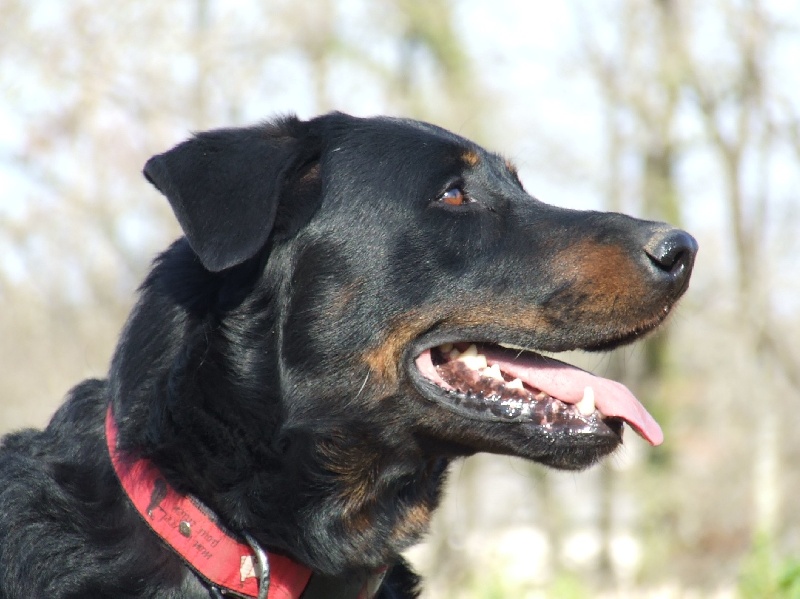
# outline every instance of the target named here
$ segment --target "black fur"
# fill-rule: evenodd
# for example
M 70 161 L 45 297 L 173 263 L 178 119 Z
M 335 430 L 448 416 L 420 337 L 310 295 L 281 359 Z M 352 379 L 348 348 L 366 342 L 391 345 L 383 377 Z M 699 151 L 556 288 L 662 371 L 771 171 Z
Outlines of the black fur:
M 608 348 L 631 341 L 658 324 L 686 287 L 696 248 L 686 234 L 620 215 L 571 211 L 547 206 L 525 193 L 512 167 L 497 156 L 445 130 L 415 121 L 330 114 L 307 122 L 287 118 L 255 127 L 202 133 L 148 162 L 144 174 L 169 200 L 186 235 L 157 258 L 119 342 L 107 380 L 86 381 L 75 388 L 44 431 L 23 431 L 5 437 L 0 454 L 0 599 L 78 597 L 210 597 L 208 588 L 146 529 L 121 492 L 104 446 L 103 415 L 110 402 L 119 425 L 122 449 L 154 461 L 176 488 L 199 497 L 234 531 L 246 531 L 271 550 L 286 553 L 324 576 L 349 577 L 385 564 L 394 565 L 379 597 L 416 597 L 417 580 L 398 555 L 422 536 L 439 499 L 447 467 L 453 459 L 482 451 L 517 455 L 562 468 L 584 468 L 620 444 L 619 423 L 580 439 L 549 433 L 532 426 L 472 419 L 434 402 L 414 378 L 413 359 L 423 349 L 449 340 L 502 341 L 549 351 Z M 438 199 L 454 186 L 465 191 L 468 202 L 456 207 Z

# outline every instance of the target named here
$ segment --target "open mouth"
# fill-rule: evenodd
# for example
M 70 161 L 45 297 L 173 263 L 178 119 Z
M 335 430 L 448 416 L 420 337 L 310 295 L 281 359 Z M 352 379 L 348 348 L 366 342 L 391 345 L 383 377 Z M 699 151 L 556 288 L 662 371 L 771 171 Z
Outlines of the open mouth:
M 447 343 L 423 350 L 414 361 L 432 399 L 458 413 L 474 419 L 530 424 L 547 429 L 558 429 L 573 433 L 590 433 L 606 427 L 621 435 L 621 422 L 626 422 L 643 438 L 653 445 L 659 445 L 664 439 L 658 424 L 631 392 L 621 383 L 600 377 L 560 361 L 535 353 L 487 343 Z

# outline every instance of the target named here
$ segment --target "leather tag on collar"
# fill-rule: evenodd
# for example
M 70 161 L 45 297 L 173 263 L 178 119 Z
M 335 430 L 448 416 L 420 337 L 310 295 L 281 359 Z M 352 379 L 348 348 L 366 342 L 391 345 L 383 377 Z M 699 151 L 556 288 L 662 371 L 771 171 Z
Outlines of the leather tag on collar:
M 127 496 L 150 528 L 199 575 L 213 585 L 244 597 L 258 598 L 257 560 L 252 547 L 238 540 L 218 523 L 210 510 L 193 497 L 180 494 L 170 485 L 151 461 L 144 459 L 130 459 L 117 451 L 117 426 L 109 406 L 105 423 L 106 440 L 113 467 Z M 269 553 L 270 580 L 268 599 L 296 599 L 300 597 L 311 576 L 311 570 L 282 555 Z

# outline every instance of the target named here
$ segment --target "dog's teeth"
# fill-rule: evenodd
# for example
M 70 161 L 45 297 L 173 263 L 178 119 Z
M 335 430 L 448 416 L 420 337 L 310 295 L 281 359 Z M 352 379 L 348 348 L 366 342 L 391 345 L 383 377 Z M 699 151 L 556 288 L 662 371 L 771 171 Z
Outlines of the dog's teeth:
M 487 361 L 485 355 L 468 355 L 466 351 L 458 357 L 458 361 L 462 362 L 469 368 L 473 370 L 481 370 L 487 368 Z
M 516 378 L 511 381 L 504 384 L 507 389 L 518 389 L 520 390 L 524 389 L 523 383 L 520 378 Z
M 500 370 L 499 365 L 496 364 L 481 371 L 481 376 L 485 377 L 498 380 L 503 381 L 503 376 Z
M 459 358 L 461 354 L 457 349 L 454 348 L 449 351 L 448 355 L 451 360 L 455 360 Z
M 465 364 L 469 368 L 475 370 L 480 370 L 486 368 L 488 364 L 484 355 L 478 353 L 477 347 L 475 344 L 471 344 L 466 350 L 457 357 L 457 359 Z
M 465 356 L 478 356 L 478 353 L 477 348 L 475 344 L 471 344 L 463 353 L 462 355 Z
M 579 412 L 584 416 L 588 416 L 594 413 L 596 408 L 593 387 L 587 386 L 584 390 L 583 398 L 576 405 Z
M 452 351 L 453 349 L 453 344 L 451 343 L 446 343 L 441 345 L 439 349 L 440 349 L 442 353 L 448 353 Z

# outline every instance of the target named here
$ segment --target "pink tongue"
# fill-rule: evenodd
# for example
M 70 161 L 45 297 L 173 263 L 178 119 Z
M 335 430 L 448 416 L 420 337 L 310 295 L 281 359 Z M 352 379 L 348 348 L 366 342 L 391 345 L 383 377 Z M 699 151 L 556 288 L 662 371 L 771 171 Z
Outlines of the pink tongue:
M 486 357 L 489 365 L 497 364 L 504 373 L 520 379 L 532 387 L 540 390 L 565 403 L 576 404 L 583 398 L 585 387 L 592 387 L 595 397 L 596 408 L 603 416 L 623 419 L 644 439 L 656 447 L 663 442 L 663 434 L 659 425 L 644 407 L 624 385 L 615 381 L 599 377 L 570 365 L 551 358 L 525 353 L 518 355 L 515 351 L 483 346 L 480 350 Z

